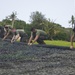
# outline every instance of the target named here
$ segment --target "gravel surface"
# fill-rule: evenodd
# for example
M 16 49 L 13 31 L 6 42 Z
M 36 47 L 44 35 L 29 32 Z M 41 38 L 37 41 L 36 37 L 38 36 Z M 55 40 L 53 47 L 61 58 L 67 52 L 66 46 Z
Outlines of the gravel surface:
M 10 42 L 6 41 L 1 41 L 0 39 L 0 75 L 75 75 L 75 52 L 74 48 L 73 50 L 71 50 L 67 47 L 60 47 L 54 46 L 50 46 L 42 45 L 44 46 L 37 45 L 29 46 L 23 43 L 15 43 L 11 44 Z

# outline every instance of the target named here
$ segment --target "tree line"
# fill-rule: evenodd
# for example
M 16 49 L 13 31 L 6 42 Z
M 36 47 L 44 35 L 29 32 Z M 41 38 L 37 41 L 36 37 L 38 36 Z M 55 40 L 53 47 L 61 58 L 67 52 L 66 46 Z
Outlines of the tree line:
M 48 19 L 44 16 L 46 15 L 44 15 L 40 12 L 36 11 L 37 12 L 32 12 L 30 16 L 30 23 L 26 23 L 25 21 L 17 19 L 17 14 L 14 12 L 12 12 L 12 14 L 8 16 L 4 19 L 1 21 L 0 20 L 0 25 L 10 25 L 15 28 L 18 29 L 24 29 L 26 33 L 30 36 L 31 31 L 30 33 L 30 31 L 31 27 L 35 27 L 35 28 L 43 30 L 47 33 L 48 37 L 48 40 L 61 40 L 70 41 L 70 39 L 72 32 L 71 33 L 72 29 L 73 28 L 67 28 L 63 27 L 59 24 L 55 23 L 52 21 L 50 20 L 52 19 Z M 74 21 L 74 17 L 72 14 L 71 20 L 68 22 L 72 24 L 73 27 Z

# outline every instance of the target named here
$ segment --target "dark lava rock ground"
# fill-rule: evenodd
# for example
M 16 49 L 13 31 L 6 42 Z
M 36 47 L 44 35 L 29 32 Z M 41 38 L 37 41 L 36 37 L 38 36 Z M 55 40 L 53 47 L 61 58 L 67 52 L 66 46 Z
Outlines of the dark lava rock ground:
M 10 42 L 6 41 L 1 41 L 0 39 L 0 75 L 75 75 L 75 50 L 70 50 L 69 48 L 48 46 L 37 45 L 29 46 L 23 43 L 15 43 L 11 44 Z

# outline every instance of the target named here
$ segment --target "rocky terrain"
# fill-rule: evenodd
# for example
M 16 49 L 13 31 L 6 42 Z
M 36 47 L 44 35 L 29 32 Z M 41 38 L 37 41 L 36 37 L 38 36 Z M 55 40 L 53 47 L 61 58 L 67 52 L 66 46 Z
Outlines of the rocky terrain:
M 42 45 L 35 45 L 29 46 L 26 44 L 22 43 L 18 43 L 16 42 L 11 44 L 9 41 L 4 41 L 0 40 L 0 75 L 75 75 L 75 49 L 71 50 L 67 47 L 62 47 L 52 46 L 44 45 L 46 46 Z

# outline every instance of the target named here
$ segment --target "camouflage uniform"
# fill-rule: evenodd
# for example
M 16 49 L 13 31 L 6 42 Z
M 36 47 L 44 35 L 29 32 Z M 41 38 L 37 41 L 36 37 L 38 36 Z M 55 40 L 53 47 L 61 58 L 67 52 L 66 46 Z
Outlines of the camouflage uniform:
M 20 36 L 21 37 L 20 42 L 26 42 L 27 44 L 28 40 L 28 36 L 25 32 L 21 31 L 18 31 Z
M 47 35 L 45 31 L 37 29 L 36 28 L 36 32 L 31 32 L 31 36 L 33 36 L 33 40 L 37 35 L 39 35 L 39 39 L 38 37 L 37 41 L 40 45 L 41 44 L 45 44 L 44 40 L 45 40 Z

